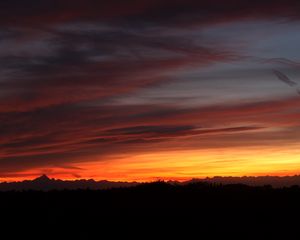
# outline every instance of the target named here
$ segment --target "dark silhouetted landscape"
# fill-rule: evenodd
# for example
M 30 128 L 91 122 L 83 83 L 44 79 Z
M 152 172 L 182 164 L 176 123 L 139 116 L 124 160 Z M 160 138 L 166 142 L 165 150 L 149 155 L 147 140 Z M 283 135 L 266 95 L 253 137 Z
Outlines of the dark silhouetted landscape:
M 154 238 L 176 236 L 187 237 L 196 236 L 200 237 L 207 236 L 239 236 L 240 232 L 249 231 L 244 239 L 256 239 L 255 236 L 266 237 L 284 233 L 285 223 L 289 222 L 289 227 L 294 229 L 290 222 L 297 223 L 290 220 L 300 214 L 300 187 L 296 185 L 287 187 L 272 187 L 271 185 L 251 186 L 244 184 L 233 184 L 238 178 L 216 178 L 201 180 L 193 180 L 181 183 L 174 181 L 167 182 L 161 181 L 149 183 L 114 183 L 106 181 L 81 180 L 75 181 L 66 181 L 50 179 L 45 175 L 34 180 L 15 183 L 1 183 L 0 200 L 0 211 L 5 221 L 13 226 L 17 223 L 25 226 L 29 225 L 38 232 L 38 230 L 48 231 L 48 236 L 54 237 L 58 236 L 77 237 L 84 239 L 93 239 L 108 236 L 112 237 L 123 236 L 150 236 Z M 299 180 L 298 176 L 284 178 L 274 177 L 252 178 L 239 178 L 239 180 L 248 180 L 253 184 L 253 179 L 260 179 L 255 183 L 267 182 L 271 179 L 285 180 L 281 183 L 292 183 L 286 180 Z M 18 231 L 13 231 L 12 235 L 19 235 Z M 221 180 L 227 184 L 216 183 Z

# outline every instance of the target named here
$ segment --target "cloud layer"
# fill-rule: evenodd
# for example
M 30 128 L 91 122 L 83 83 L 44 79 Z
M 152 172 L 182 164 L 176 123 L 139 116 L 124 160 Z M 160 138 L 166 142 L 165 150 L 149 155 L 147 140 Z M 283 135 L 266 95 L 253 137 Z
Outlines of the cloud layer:
M 296 78 L 300 76 L 298 59 L 290 59 L 289 52 L 281 57 L 278 46 L 298 36 L 296 30 L 300 15 L 300 2 L 295 0 L 231 1 L 159 1 L 153 0 L 127 1 L 69 1 L 5 0 L 0 2 L 0 62 L 0 177 L 18 175 L 33 169 L 53 169 L 60 168 L 72 175 L 79 174 L 82 163 L 118 158 L 123 155 L 134 156 L 139 153 L 181 150 L 259 146 L 281 146 L 299 143 L 299 96 L 277 80 L 271 71 L 275 68 Z M 260 27 L 267 22 L 271 26 L 269 31 L 275 36 L 288 26 L 291 30 L 280 38 L 274 37 L 270 40 L 259 32 Z M 255 36 L 256 40 L 251 42 L 244 39 L 241 29 L 251 25 L 258 26 L 247 33 L 251 37 Z M 249 94 L 244 87 L 251 85 L 266 89 L 262 93 L 256 90 Z M 260 55 L 252 55 L 268 42 L 272 49 L 265 47 Z

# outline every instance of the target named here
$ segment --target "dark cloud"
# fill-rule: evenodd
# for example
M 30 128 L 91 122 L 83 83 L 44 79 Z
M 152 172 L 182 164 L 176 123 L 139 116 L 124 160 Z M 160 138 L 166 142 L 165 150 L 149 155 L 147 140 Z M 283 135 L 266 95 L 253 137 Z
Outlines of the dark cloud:
M 300 95 L 300 90 L 298 86 L 298 83 L 294 81 L 291 80 L 291 79 L 281 72 L 277 70 L 273 70 L 273 72 L 277 77 L 278 79 L 291 87 L 294 87 L 299 95 Z
M 274 69 L 273 72 L 277 77 L 277 78 L 291 87 L 293 87 L 297 86 L 297 83 L 289 79 L 286 75 L 279 71 Z
M 174 133 L 185 131 L 188 131 L 196 128 L 193 126 L 163 126 L 159 125 L 157 126 L 138 126 L 126 128 L 110 129 L 112 130 L 107 131 L 109 135 L 110 134 L 120 134 L 131 135 L 140 134 L 151 133 L 155 134 Z
M 91 33 L 81 32 L 64 33 L 60 31 L 52 33 L 48 44 L 54 45 L 52 54 L 41 56 L 24 56 L 24 49 L 20 49 L 17 55 L 0 56 L 4 64 L 0 68 L 9 72 L 7 80 L 0 83 L 5 96 L 0 99 L 0 111 L 23 111 L 55 105 L 107 98 L 134 91 L 141 88 L 165 82 L 170 80 L 170 74 L 179 70 L 197 65 L 201 66 L 220 61 L 228 61 L 232 58 L 228 52 L 211 47 L 197 45 L 181 37 L 146 36 L 142 33 L 134 34 L 117 30 L 110 31 L 95 30 Z M 43 39 L 41 44 L 47 44 Z
M 22 26 L 42 26 L 52 24 L 58 24 L 63 22 L 86 21 L 105 21 L 111 23 L 122 23 L 125 21 L 138 25 L 165 24 L 169 25 L 188 24 L 199 24 L 223 22 L 235 20 L 239 18 L 265 18 L 282 16 L 283 17 L 295 18 L 299 17 L 299 2 L 296 0 L 290 0 L 286 1 L 280 0 L 265 0 L 261 1 L 231 0 L 225 2 L 220 0 L 204 1 L 189 0 L 183 1 L 179 0 L 175 1 L 168 0 L 164 1 L 154 0 L 140 0 L 142 1 L 127 0 L 123 1 L 115 0 L 107 2 L 91 0 L 84 1 L 80 0 L 73 1 L 63 0 L 46 1 L 30 0 L 25 2 L 20 0 L 5 0 L 0 3 L 1 15 L 0 23 L 3 25 Z

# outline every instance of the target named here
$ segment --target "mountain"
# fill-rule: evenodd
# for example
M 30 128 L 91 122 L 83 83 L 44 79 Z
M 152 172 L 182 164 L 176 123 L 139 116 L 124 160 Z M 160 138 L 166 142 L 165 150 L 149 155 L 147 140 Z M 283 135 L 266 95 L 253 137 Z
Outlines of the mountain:
M 119 188 L 132 187 L 141 184 L 137 182 L 115 182 L 103 180 L 99 181 L 96 181 L 92 179 L 70 180 L 62 180 L 50 178 L 46 175 L 42 175 L 34 180 L 27 180 L 19 182 L 4 182 L 0 183 L 0 191 L 6 191 L 15 190 L 19 191 L 26 190 L 39 190 L 43 191 L 56 190 L 65 190 L 63 189 L 72 190 L 82 189 L 101 190 L 115 188 Z M 249 176 L 241 177 L 216 177 L 200 179 L 192 179 L 188 181 L 183 182 L 173 181 L 166 181 L 170 185 L 182 185 L 182 186 L 197 183 L 222 184 L 226 185 L 231 184 L 243 184 L 251 186 L 261 186 L 270 185 L 276 188 L 281 187 L 287 187 L 291 186 L 296 185 L 300 186 L 300 175 L 296 175 L 294 176 L 286 176 L 282 177 L 274 176 L 265 176 L 255 177 Z
M 205 182 L 215 184 L 226 184 L 224 185 L 233 184 L 243 184 L 251 186 L 259 186 L 270 185 L 277 188 L 280 187 L 287 187 L 295 185 L 299 185 L 300 187 L 300 175 L 296 175 L 292 176 L 260 176 L 256 177 L 252 176 L 236 177 L 226 177 L 216 176 L 211 178 L 199 179 L 193 179 L 189 181 L 185 182 L 185 184 L 190 183 Z
M 50 179 L 47 175 L 43 175 L 33 180 L 27 180 L 19 182 L 6 182 L 0 183 L 0 191 L 21 190 L 40 190 L 44 191 L 55 190 L 65 190 L 63 189 L 71 190 L 84 189 L 101 190 L 115 188 L 131 187 L 139 184 L 136 182 L 112 182 L 104 180 L 100 181 L 96 181 L 92 179 L 87 179 L 89 180 L 84 179 L 71 181 L 69 180 Z

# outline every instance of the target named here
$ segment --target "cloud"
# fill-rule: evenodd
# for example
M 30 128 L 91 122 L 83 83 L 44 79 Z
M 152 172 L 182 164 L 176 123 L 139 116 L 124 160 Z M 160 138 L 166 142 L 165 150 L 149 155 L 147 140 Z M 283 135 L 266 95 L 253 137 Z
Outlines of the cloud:
M 1 15 L 0 24 L 14 26 L 43 26 L 51 24 L 59 24 L 67 22 L 82 21 L 93 21 L 107 22 L 112 24 L 128 22 L 137 24 L 137 26 L 145 24 L 167 25 L 190 24 L 201 24 L 225 22 L 241 19 L 247 19 L 279 17 L 287 17 L 293 19 L 299 17 L 299 2 L 296 0 L 282 1 L 284 0 L 266 0 L 260 1 L 232 0 L 224 2 L 219 0 L 207 1 L 198 1 L 194 0 L 180 1 L 174 1 L 168 0 L 162 2 L 158 0 L 145 0 L 137 1 L 127 0 L 123 1 L 115 0 L 106 2 L 91 0 L 62 1 L 56 0 L 52 1 L 48 0 L 41 2 L 37 0 L 30 0 L 25 2 L 20 0 L 12 0 L 14 1 L 2 0 L 0 6 L 2 10 Z
M 33 0 L 24 2 L 16 1 L 1 1 L 1 8 L 3 12 L 0 22 L 4 27 L 2 33 L 4 40 L 0 44 L 0 58 L 2 63 L 1 70 L 7 74 L 7 80 L 1 81 L 0 111 L 25 111 L 50 106 L 112 97 L 122 94 L 129 93 L 138 89 L 170 80 L 172 73 L 191 67 L 235 60 L 237 53 L 219 46 L 210 46 L 205 42 L 201 45 L 194 40 L 179 33 L 170 35 L 162 34 L 170 24 L 183 31 L 182 22 L 192 26 L 232 20 L 236 18 L 275 17 L 287 17 L 292 18 L 297 16 L 296 10 L 298 5 L 297 1 L 266 1 L 260 2 L 254 1 L 250 4 L 246 1 L 232 1 L 225 3 L 221 1 L 167 1 L 163 3 L 159 1 L 142 1 L 138 3 L 131 1 L 113 1 L 109 3 L 102 3 L 91 0 L 87 2 L 79 1 L 48 1 L 41 2 Z M 148 25 L 159 25 L 156 31 L 148 30 Z M 139 21 L 140 27 L 134 25 Z
M 213 66 L 221 67 L 226 64 L 234 64 L 241 60 L 266 61 L 265 57 L 248 57 L 243 55 L 244 47 L 227 45 L 222 37 L 214 38 L 204 33 L 204 29 L 209 30 L 212 26 L 245 21 L 293 21 L 299 19 L 300 1 L 267 0 L 261 1 L 205 1 L 149 0 L 133 1 L 129 0 L 97 1 L 93 0 L 81 1 L 52 0 L 38 1 L 2 0 L 0 4 L 0 62 L 0 175 L 37 168 L 62 168 L 70 171 L 74 170 L 73 176 L 82 169 L 72 169 L 72 163 L 88 162 L 92 159 L 105 160 L 117 155 L 156 151 L 168 149 L 248 145 L 247 139 L 251 139 L 252 146 L 262 144 L 262 139 L 270 139 L 270 145 L 280 144 L 273 137 L 295 129 L 295 135 L 283 140 L 289 142 L 297 142 L 299 112 L 294 110 L 300 108 L 298 99 L 282 96 L 278 99 L 248 99 L 242 102 L 226 102 L 204 106 L 184 105 L 179 104 L 194 96 L 180 97 L 176 95 L 181 89 L 177 88 L 174 96 L 165 96 L 162 92 L 157 99 L 167 99 L 144 104 L 136 100 L 133 105 L 122 101 L 122 97 L 134 94 L 144 89 L 154 88 L 159 89 L 161 85 L 175 81 L 186 81 L 184 73 L 199 70 L 214 71 Z M 297 68 L 297 61 L 292 61 L 285 58 L 272 58 L 268 63 L 284 64 Z M 198 90 L 205 95 L 205 89 Z
M 274 127 L 293 127 L 300 117 L 295 114 L 290 114 L 289 110 L 300 104 L 294 98 L 278 101 L 226 106 L 221 106 L 185 109 L 159 106 L 148 106 L 82 107 L 70 105 L 62 107 L 53 107 L 41 110 L 35 110 L 31 112 L 7 113 L 1 118 L 2 134 L 0 139 L 1 149 L 0 154 L 1 160 L 0 164 L 2 171 L 6 172 L 37 167 L 48 166 L 68 165 L 75 162 L 89 161 L 91 158 L 106 159 L 110 156 L 121 154 L 130 154 L 141 151 L 146 152 L 156 150 L 178 148 L 180 142 L 185 143 L 192 142 L 199 137 L 209 139 L 198 141 L 200 145 L 209 146 L 210 138 L 213 142 L 210 146 L 233 146 L 248 143 L 249 136 L 254 136 L 257 145 L 262 145 L 265 138 L 270 138 L 268 144 L 283 144 L 272 137 L 277 135 L 277 131 L 268 131 Z M 298 142 L 297 131 L 290 140 Z M 232 139 L 228 142 L 220 140 L 226 136 Z M 254 124 L 241 126 L 241 123 L 251 122 Z M 265 137 L 260 136 L 260 131 Z M 189 147 L 195 147 L 194 143 Z M 175 140 L 177 144 L 172 145 Z
M 46 41 L 44 36 L 39 44 L 45 46 L 36 50 L 37 52 L 31 56 L 25 55 L 21 46 L 16 53 L 8 55 L 0 54 L 0 58 L 4 64 L 0 67 L 7 72 L 7 79 L 1 82 L 0 112 L 14 111 L 24 111 L 56 105 L 104 99 L 135 91 L 138 89 L 172 80 L 171 76 L 176 71 L 197 66 L 199 67 L 221 61 L 230 61 L 231 55 L 224 50 L 192 43 L 181 36 L 174 37 L 146 36 L 142 33 L 134 34 L 117 29 L 108 31 L 97 30 L 90 33 L 83 32 L 54 32 Z M 53 48 L 50 55 L 44 54 L 44 48 L 50 44 Z M 20 45 L 27 45 L 24 40 L 20 40 Z

